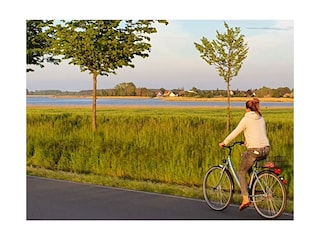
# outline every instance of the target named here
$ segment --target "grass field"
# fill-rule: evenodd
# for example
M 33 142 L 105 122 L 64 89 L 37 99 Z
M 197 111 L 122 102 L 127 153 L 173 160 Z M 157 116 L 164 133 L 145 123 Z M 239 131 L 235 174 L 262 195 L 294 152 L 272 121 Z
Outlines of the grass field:
M 218 144 L 226 135 L 226 110 L 221 108 L 183 108 L 165 107 L 159 108 L 137 107 L 97 107 L 97 131 L 93 133 L 91 129 L 91 108 L 57 107 L 27 107 L 27 167 L 29 174 L 44 174 L 55 176 L 60 172 L 59 176 L 76 176 L 83 180 L 110 185 L 120 185 L 127 188 L 143 188 L 139 190 L 155 191 L 151 186 L 161 192 L 194 197 L 202 197 L 201 186 L 204 174 L 210 166 L 218 164 L 225 155 L 226 151 L 219 149 Z M 267 123 L 267 130 L 272 149 L 270 155 L 277 155 L 286 156 L 286 165 L 282 172 L 288 182 L 287 186 L 289 199 L 293 200 L 293 108 L 270 108 L 262 110 L 263 115 Z M 244 109 L 234 108 L 232 112 L 232 127 L 235 127 L 244 114 Z M 240 147 L 234 151 L 235 166 L 239 166 L 239 157 L 244 148 Z M 243 140 L 242 136 L 236 140 Z

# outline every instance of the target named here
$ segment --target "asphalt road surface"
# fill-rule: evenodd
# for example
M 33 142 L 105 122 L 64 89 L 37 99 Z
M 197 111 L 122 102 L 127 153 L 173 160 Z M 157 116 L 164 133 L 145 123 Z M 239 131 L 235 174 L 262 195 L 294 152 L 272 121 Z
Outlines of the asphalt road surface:
M 130 190 L 65 181 L 31 176 L 27 176 L 27 220 L 266 220 L 257 213 L 252 206 L 240 212 L 237 205 L 232 205 L 223 211 L 214 211 L 209 208 L 204 200 L 193 199 L 161 194 Z M 293 220 L 293 215 L 285 213 L 277 219 L 289 220 Z

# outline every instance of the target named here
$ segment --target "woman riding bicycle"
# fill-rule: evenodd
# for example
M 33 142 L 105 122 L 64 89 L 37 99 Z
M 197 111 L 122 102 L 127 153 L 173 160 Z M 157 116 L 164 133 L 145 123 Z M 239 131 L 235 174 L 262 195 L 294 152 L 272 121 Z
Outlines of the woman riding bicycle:
M 253 164 L 256 159 L 262 158 L 262 159 L 267 157 L 270 150 L 270 146 L 268 138 L 266 132 L 266 127 L 264 119 L 260 111 L 259 100 L 257 97 L 252 100 L 248 100 L 245 105 L 246 107 L 246 113 L 237 126 L 219 145 L 222 148 L 230 143 L 234 139 L 242 132 L 244 133 L 245 141 L 245 145 L 247 149 L 242 155 L 238 173 L 242 197 L 243 197 L 242 203 L 239 208 L 240 211 L 244 209 L 250 205 L 250 201 L 248 192 L 247 187 L 246 174 Z

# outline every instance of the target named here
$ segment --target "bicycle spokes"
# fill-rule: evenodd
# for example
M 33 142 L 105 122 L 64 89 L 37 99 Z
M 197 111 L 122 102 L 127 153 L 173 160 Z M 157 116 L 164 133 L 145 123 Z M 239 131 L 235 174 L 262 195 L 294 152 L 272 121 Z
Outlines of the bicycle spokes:
M 262 216 L 266 218 L 275 218 L 281 215 L 285 208 L 286 204 L 286 192 L 285 188 L 283 184 L 276 174 L 269 172 L 265 172 L 258 175 L 258 180 L 257 178 L 253 185 L 252 196 L 253 202 L 257 211 Z
M 203 186 L 204 196 L 207 203 L 212 209 L 217 210 L 222 210 L 226 208 L 230 204 L 232 196 L 233 183 L 230 174 L 225 170 L 218 166 L 217 166 L 208 170 L 206 174 L 204 179 Z

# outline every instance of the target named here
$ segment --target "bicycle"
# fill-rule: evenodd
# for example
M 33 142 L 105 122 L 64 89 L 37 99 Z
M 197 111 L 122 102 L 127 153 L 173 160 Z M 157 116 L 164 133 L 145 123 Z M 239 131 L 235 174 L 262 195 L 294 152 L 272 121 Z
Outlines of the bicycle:
M 279 217 L 285 209 L 287 201 L 286 189 L 285 185 L 287 181 L 280 175 L 281 169 L 277 164 L 282 160 L 260 164 L 265 159 L 257 159 L 253 165 L 248 187 L 249 197 L 259 215 L 268 219 L 273 219 Z M 234 180 L 240 188 L 239 179 L 232 163 L 232 150 L 235 145 L 243 145 L 244 142 L 240 141 L 224 147 L 228 149 L 228 154 L 226 159 L 223 159 L 222 164 L 212 167 L 207 171 L 203 180 L 203 191 L 206 202 L 210 208 L 217 211 L 221 211 L 227 208 L 230 204 L 235 191 Z M 269 161 L 271 157 L 266 160 Z

